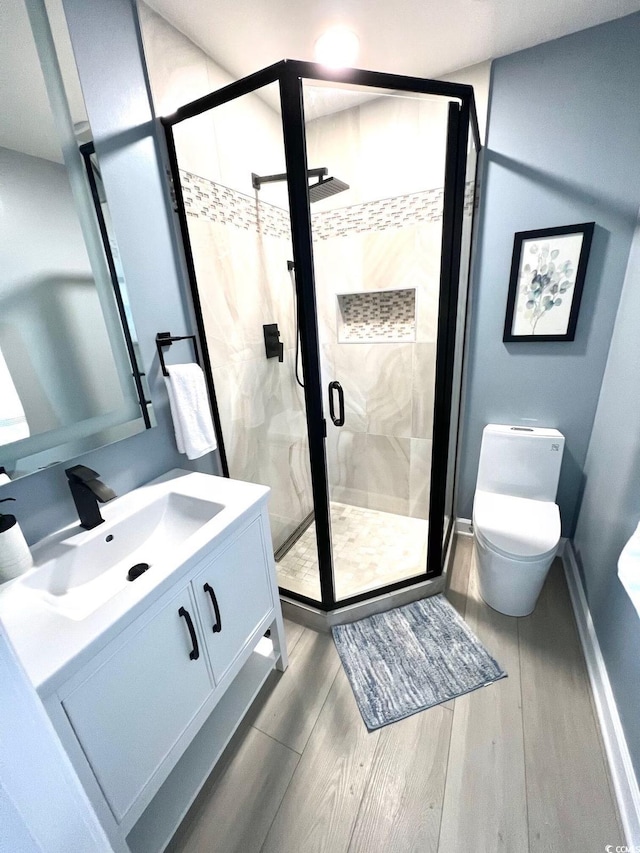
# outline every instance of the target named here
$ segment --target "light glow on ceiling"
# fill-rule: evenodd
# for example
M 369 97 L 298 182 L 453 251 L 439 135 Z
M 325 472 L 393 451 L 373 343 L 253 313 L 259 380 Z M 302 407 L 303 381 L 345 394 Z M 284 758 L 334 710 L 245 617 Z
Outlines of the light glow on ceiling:
M 328 67 L 339 68 L 353 66 L 358 55 L 359 49 L 359 39 L 355 32 L 344 26 L 338 25 L 330 28 L 319 37 L 315 44 L 315 57 L 318 62 Z

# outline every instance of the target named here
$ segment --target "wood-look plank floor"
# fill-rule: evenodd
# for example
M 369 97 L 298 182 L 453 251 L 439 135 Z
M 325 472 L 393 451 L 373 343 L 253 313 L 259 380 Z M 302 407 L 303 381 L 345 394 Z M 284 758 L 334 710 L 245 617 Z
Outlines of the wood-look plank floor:
M 527 813 L 521 705 L 521 687 L 517 619 L 505 616 L 487 607 L 482 601 L 478 591 L 475 572 L 471 572 L 467 589 L 465 620 L 490 652 L 500 663 L 508 674 L 507 678 L 455 700 L 445 797 L 442 816 L 439 850 L 446 853 L 475 849 L 477 838 L 487 839 L 484 849 L 520 853 L 528 849 Z M 459 803 L 466 803 L 467 807 L 461 811 Z
M 508 673 L 508 678 L 373 733 L 367 733 L 331 639 L 285 620 L 291 665 L 285 674 L 273 674 L 171 843 L 171 853 L 444 853 L 601 853 L 607 845 L 624 845 L 585 667 L 560 561 L 555 562 L 534 614 L 521 620 L 505 617 L 486 606 L 479 596 L 472 539 L 460 536 L 447 591 L 448 598 Z

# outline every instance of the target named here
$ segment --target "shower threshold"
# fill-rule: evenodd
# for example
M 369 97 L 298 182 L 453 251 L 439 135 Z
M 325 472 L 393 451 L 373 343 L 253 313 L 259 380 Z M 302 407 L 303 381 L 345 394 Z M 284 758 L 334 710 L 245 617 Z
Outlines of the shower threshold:
M 331 521 L 336 595 L 339 600 L 422 574 L 426 571 L 428 534 L 428 520 L 420 519 L 331 501 Z M 277 565 L 278 584 L 281 588 L 316 600 L 320 599 L 320 583 L 317 557 L 315 525 L 312 520 L 281 557 Z

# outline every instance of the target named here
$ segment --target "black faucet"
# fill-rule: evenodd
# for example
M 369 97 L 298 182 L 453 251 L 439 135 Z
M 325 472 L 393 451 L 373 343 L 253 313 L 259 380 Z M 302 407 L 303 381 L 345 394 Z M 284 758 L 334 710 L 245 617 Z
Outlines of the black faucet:
M 104 522 L 101 515 L 98 502 L 104 503 L 117 497 L 114 491 L 100 480 L 98 473 L 83 465 L 77 465 L 65 470 L 68 479 L 71 492 L 79 517 L 81 526 L 87 529 L 91 529 Z

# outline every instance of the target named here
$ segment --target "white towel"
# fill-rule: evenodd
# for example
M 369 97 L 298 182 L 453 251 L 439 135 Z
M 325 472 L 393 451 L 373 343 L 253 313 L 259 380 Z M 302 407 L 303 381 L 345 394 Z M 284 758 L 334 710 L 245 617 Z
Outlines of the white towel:
M 196 459 L 216 449 L 217 445 L 209 404 L 204 375 L 200 366 L 194 363 L 167 366 L 169 376 L 165 377 L 178 451 L 186 454 L 189 459 Z

